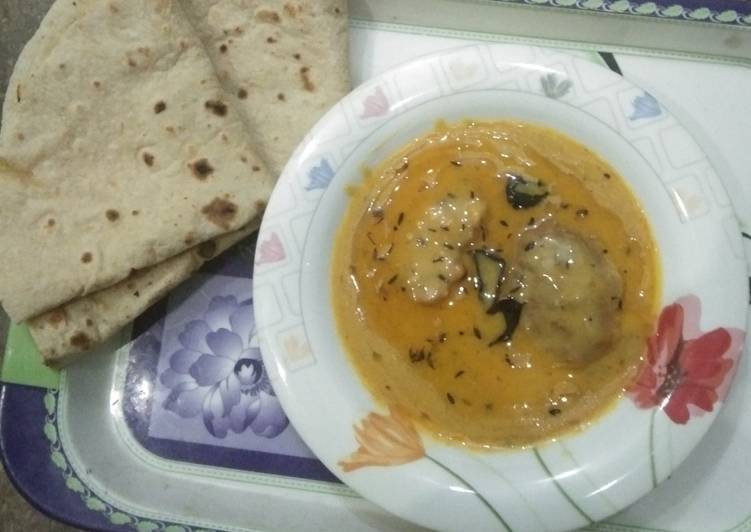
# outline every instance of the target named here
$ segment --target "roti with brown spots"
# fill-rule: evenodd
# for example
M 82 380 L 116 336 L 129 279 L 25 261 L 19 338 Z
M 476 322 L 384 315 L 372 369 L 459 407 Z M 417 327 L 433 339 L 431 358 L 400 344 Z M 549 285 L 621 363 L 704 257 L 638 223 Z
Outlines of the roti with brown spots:
M 185 10 L 205 45 L 226 90 L 240 107 L 251 131 L 258 141 L 257 148 L 276 177 L 281 172 L 293 150 L 316 121 L 350 89 L 348 61 L 347 0 L 181 0 Z
M 19 59 L 7 92 L 0 135 L 0 227 L 4 236 L 4 259 L 0 268 L 0 301 L 15 323 L 124 280 L 134 268 L 139 270 L 162 262 L 203 241 L 244 227 L 259 214 L 259 203 L 267 200 L 274 182 L 255 146 L 234 97 L 225 93 L 209 57 L 177 0 L 60 0 L 55 3 Z M 79 341 L 77 347 L 88 348 L 89 342 Z
M 222 83 L 252 134 L 257 152 L 276 178 L 293 149 L 315 121 L 348 91 L 350 87 L 347 56 L 346 1 L 337 0 L 311 4 L 277 1 L 227 2 L 223 1 L 203 2 L 183 0 L 182 4 L 188 13 L 221 76 Z M 79 349 L 70 343 L 78 331 L 86 331 L 93 347 L 107 339 L 203 264 L 248 234 L 255 226 L 253 222 L 248 228 L 200 244 L 191 230 L 182 235 L 183 244 L 195 247 L 150 268 L 142 269 L 119 283 L 78 299 L 29 321 L 30 330 L 45 361 L 50 365 L 58 367 L 68 363 Z M 189 169 L 197 179 L 208 178 L 215 171 L 208 159 L 194 159 Z M 166 116 L 176 107 L 164 95 L 153 103 L 153 114 Z M 227 107 L 206 99 L 204 106 L 219 117 L 228 111 Z M 159 164 L 158 153 L 143 151 L 143 162 L 149 167 Z M 266 174 L 261 165 L 242 156 L 241 161 L 249 164 L 253 173 Z M 139 216 L 141 210 L 121 211 L 120 216 Z M 242 28 L 259 27 L 238 33 L 236 20 L 243 20 Z M 241 59 L 252 55 L 258 63 L 251 65 Z M 274 24 L 275 38 L 268 34 L 269 24 Z M 178 131 L 170 124 L 164 130 L 172 134 Z M 51 217 L 50 227 L 56 223 Z

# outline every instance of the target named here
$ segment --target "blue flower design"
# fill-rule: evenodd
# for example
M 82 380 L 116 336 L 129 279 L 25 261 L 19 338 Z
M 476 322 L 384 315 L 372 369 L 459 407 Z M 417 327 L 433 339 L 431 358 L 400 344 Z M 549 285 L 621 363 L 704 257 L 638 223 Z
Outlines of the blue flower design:
M 549 98 L 557 99 L 566 95 L 573 86 L 571 80 L 567 79 L 559 80 L 557 74 L 553 73 L 549 73 L 541 78 L 541 86 L 544 93 Z
M 229 430 L 240 434 L 249 427 L 257 435 L 268 438 L 274 438 L 287 428 L 289 422 L 272 388 L 261 359 L 260 349 L 249 346 L 256 330 L 251 300 L 240 302 L 233 296 L 216 296 L 211 299 L 203 318 L 188 322 L 178 337 L 181 347 L 169 357 L 170 367 L 161 373 L 160 382 L 172 391 L 163 403 L 164 408 L 184 418 L 190 418 L 202 415 L 204 424 L 209 433 L 218 438 L 225 438 Z
M 635 97 L 632 103 L 633 107 L 633 114 L 627 118 L 633 121 L 638 119 L 655 117 L 660 115 L 662 112 L 660 105 L 656 98 L 649 93 L 645 92 L 643 95 Z
M 313 167 L 309 172 L 308 176 L 310 181 L 306 189 L 310 191 L 317 189 L 326 189 L 334 176 L 335 172 L 327 159 L 323 158 L 319 165 Z

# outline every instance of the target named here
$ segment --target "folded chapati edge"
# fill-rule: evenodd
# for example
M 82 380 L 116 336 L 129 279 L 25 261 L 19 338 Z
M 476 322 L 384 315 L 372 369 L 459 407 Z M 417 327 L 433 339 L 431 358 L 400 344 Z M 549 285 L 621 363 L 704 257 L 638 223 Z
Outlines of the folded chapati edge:
M 261 220 L 255 220 L 242 229 L 205 242 L 152 267 L 138 271 L 115 285 L 72 301 L 57 308 L 27 321 L 30 332 L 46 365 L 59 369 L 76 359 L 80 355 L 90 351 L 115 334 L 165 295 L 187 279 L 206 262 L 216 257 L 257 230 Z

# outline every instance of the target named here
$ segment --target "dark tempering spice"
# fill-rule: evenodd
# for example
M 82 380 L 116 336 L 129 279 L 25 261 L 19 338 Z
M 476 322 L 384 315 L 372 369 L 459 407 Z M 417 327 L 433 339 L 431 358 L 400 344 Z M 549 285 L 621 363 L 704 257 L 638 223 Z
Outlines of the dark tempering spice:
M 462 376 L 465 372 L 464 370 L 459 370 L 459 371 L 455 373 L 454 378 L 458 378 Z
M 410 362 L 415 363 L 421 362 L 421 361 L 425 360 L 426 356 L 426 352 L 424 348 L 418 349 L 420 350 L 409 348 L 409 354 Z
M 477 339 L 482 339 L 482 335 L 480 330 L 476 327 L 473 327 L 473 333 Z
M 450 404 L 455 404 L 455 400 L 452 394 L 448 392 L 446 393 L 446 397 Z

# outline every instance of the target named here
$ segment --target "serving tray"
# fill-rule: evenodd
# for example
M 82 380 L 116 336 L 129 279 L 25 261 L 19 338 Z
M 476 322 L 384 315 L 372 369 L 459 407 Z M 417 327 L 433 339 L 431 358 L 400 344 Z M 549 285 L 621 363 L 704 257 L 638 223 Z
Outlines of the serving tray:
M 252 238 L 209 265 L 95 354 L 62 374 L 58 391 L 5 383 L 0 390 L 0 454 L 14 483 L 37 507 L 55 517 L 81 527 L 103 530 L 169 531 L 228 530 L 414 530 L 413 526 L 394 518 L 339 483 L 306 448 L 273 401 L 251 404 L 230 423 L 217 423 L 225 409 L 234 406 L 227 372 L 213 367 L 194 377 L 195 385 L 174 379 L 167 369 L 181 365 L 181 350 L 200 349 L 209 334 L 223 327 L 235 333 L 232 316 L 247 313 L 252 304 L 252 254 L 274 252 L 265 242 L 257 246 Z M 745 456 L 751 440 L 751 377 L 748 358 L 743 356 L 730 396 L 710 433 L 673 477 L 626 511 L 587 530 L 619 531 L 634 530 L 751 530 L 751 504 L 747 495 L 751 486 L 751 465 Z M 734 148 L 733 139 L 743 131 L 741 121 L 720 133 L 711 130 L 715 117 L 687 112 L 678 102 L 691 102 L 674 78 L 654 81 L 668 97 L 664 101 L 704 146 L 731 193 L 728 200 L 699 184 L 697 191 L 711 209 L 748 204 L 750 184 L 736 178 L 735 166 L 748 160 L 748 155 Z M 417 55 L 472 41 L 399 33 L 360 24 L 352 30 L 353 55 L 363 59 L 352 67 L 355 80 L 364 80 L 387 67 Z M 702 72 L 712 84 L 735 82 L 741 95 L 745 71 L 720 70 L 712 65 L 696 65 L 693 72 Z M 607 56 L 610 67 L 649 80 L 650 61 Z M 728 122 L 733 120 L 732 105 L 717 104 Z M 590 61 L 604 61 L 595 53 L 580 53 Z M 747 210 L 741 211 L 741 224 L 748 229 Z M 681 70 L 680 65 L 663 64 L 667 72 Z M 206 388 L 189 396 L 181 393 Z M 252 342 L 241 347 L 252 352 Z

